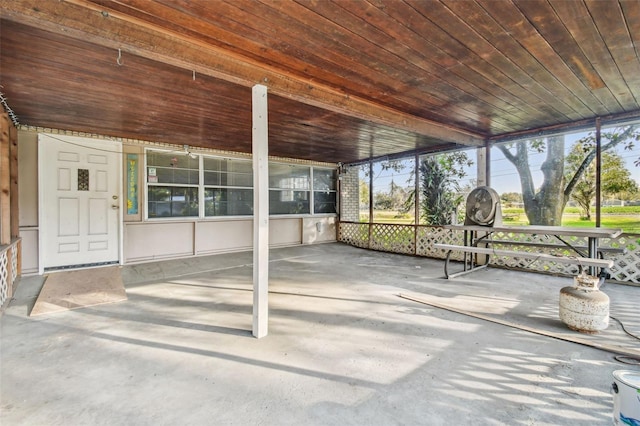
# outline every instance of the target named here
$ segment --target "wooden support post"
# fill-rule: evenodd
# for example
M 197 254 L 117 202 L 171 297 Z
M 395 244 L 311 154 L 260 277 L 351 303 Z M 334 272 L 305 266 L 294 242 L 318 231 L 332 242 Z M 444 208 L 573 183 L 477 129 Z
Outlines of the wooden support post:
M 11 124 L 7 114 L 4 111 L 0 116 L 1 123 L 0 124 L 1 135 L 0 146 L 0 245 L 8 245 L 11 241 L 11 202 L 10 179 L 10 130 Z
M 485 165 L 485 185 L 490 187 L 491 185 L 491 145 L 489 141 L 486 141 L 485 146 L 485 159 L 484 157 Z
M 479 187 L 484 186 L 488 186 L 486 162 L 486 154 L 487 150 L 486 146 L 481 148 L 477 148 L 476 150 L 477 168 L 476 166 L 477 175 L 477 179 L 476 186 Z
M 11 218 L 11 239 L 19 238 L 19 201 L 18 196 L 19 192 L 18 173 L 18 148 L 17 129 L 15 125 L 11 124 L 9 129 L 10 155 L 10 176 L 11 212 L 10 214 Z
M 253 267 L 253 324 L 252 333 L 257 338 L 262 338 L 268 334 L 268 297 L 269 261 L 269 192 L 268 181 L 269 177 L 268 170 L 268 120 L 267 87 L 262 85 L 255 85 L 252 89 L 252 117 L 253 124 L 252 133 L 253 172 L 254 216 Z

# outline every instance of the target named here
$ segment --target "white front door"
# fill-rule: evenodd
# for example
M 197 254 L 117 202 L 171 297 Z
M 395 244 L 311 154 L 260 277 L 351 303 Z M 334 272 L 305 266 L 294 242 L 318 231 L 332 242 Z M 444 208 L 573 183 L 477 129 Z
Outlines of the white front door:
M 47 268 L 115 263 L 119 261 L 119 243 L 121 192 L 120 178 L 121 144 L 117 142 L 61 135 L 39 134 L 39 174 L 40 272 Z

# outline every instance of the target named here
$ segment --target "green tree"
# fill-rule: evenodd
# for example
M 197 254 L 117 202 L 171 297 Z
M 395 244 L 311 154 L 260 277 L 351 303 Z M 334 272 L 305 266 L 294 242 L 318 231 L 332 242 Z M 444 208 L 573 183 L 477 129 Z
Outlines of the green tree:
M 374 194 L 374 206 L 376 209 L 401 211 L 406 203 L 408 196 L 407 191 L 403 188 L 396 184 L 393 178 L 390 184 L 388 192 L 379 192 Z
M 632 191 L 637 185 L 631 178 L 631 173 L 625 167 L 623 158 L 618 154 L 614 152 L 602 152 L 601 177 L 601 189 L 603 196 L 614 196 L 627 191 Z M 582 217 L 587 220 L 591 220 L 591 206 L 595 198 L 596 192 L 596 168 L 595 161 L 593 160 L 587 166 L 583 174 L 577 181 L 573 191 L 570 196 L 578 205 L 582 212 Z M 566 172 L 567 178 L 572 176 L 582 164 L 586 155 L 588 155 L 593 149 L 587 141 L 579 141 L 572 148 L 566 158 Z
M 369 201 L 369 186 L 365 181 L 361 180 L 359 182 L 359 196 L 360 204 L 364 204 L 368 205 Z
M 422 218 L 425 224 L 434 225 L 450 224 L 453 216 L 464 197 L 460 192 L 458 179 L 465 176 L 464 165 L 470 165 L 474 163 L 469 160 L 465 151 L 427 157 L 423 159 L 420 165 L 420 176 L 421 184 L 420 199 Z
M 517 192 L 506 192 L 500 195 L 500 197 L 501 201 L 506 205 L 514 204 L 523 202 L 522 194 L 521 194 Z
M 595 134 L 590 134 L 579 141 L 582 145 L 592 147 L 584 157 L 582 161 L 570 176 L 565 173 L 565 146 L 564 135 L 549 137 L 545 140 L 538 139 L 527 141 L 521 141 L 511 144 L 497 145 L 502 153 L 515 167 L 519 174 L 525 211 L 529 221 L 533 225 L 560 225 L 563 211 L 575 188 L 595 157 Z M 601 134 L 601 151 L 606 151 L 622 143 L 626 144 L 627 148 L 632 147 L 635 141 L 640 141 L 640 132 L 636 131 L 637 126 L 632 125 L 621 128 L 616 128 Z M 540 167 L 543 175 L 543 184 L 536 190 L 529 162 L 529 154 L 531 150 L 539 152 L 546 152 L 546 158 Z
M 631 172 L 625 167 L 624 160 L 619 154 L 611 153 L 604 153 L 603 156 L 601 189 L 606 196 L 619 196 L 623 193 L 628 193 L 637 191 L 637 184 L 631 177 Z

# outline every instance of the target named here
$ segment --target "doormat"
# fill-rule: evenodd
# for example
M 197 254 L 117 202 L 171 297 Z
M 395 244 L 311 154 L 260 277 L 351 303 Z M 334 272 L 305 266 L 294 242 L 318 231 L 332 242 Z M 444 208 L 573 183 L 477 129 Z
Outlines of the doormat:
M 112 267 L 97 268 L 69 271 L 52 272 L 48 275 L 32 310 L 29 316 L 47 314 L 103 304 L 128 300 L 124 287 L 119 266 Z

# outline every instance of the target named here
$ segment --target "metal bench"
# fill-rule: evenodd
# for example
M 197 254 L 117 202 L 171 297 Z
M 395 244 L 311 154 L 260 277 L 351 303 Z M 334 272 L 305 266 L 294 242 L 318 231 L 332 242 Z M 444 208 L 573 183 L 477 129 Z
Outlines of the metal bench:
M 537 242 L 509 240 L 491 239 L 479 240 L 478 243 L 489 243 L 495 246 L 513 246 L 534 247 L 556 249 L 569 249 L 579 253 L 581 257 L 587 257 L 588 246 L 576 246 L 568 243 L 563 240 L 564 245 L 558 244 Z M 602 260 L 604 253 L 611 254 L 623 254 L 627 251 L 625 248 L 607 247 L 597 247 L 598 255 Z
M 444 271 L 446 279 L 450 279 L 487 267 L 488 261 L 481 265 L 476 265 L 472 263 L 469 268 L 462 271 L 454 274 L 449 274 L 449 262 L 452 251 L 457 251 L 467 253 L 512 257 L 516 258 L 529 259 L 533 261 L 542 260 L 560 263 L 578 265 L 581 272 L 584 267 L 595 267 L 603 269 L 610 268 L 614 265 L 613 260 L 595 259 L 587 257 L 567 256 L 562 256 L 544 253 L 537 253 L 497 249 L 486 247 L 468 246 L 437 243 L 432 247 L 448 251 L 445 261 Z

